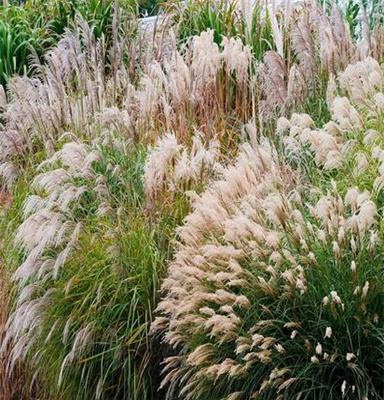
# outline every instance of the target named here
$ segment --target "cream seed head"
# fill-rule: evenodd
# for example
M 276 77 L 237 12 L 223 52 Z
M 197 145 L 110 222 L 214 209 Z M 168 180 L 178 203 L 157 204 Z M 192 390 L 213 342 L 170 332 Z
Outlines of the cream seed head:
M 357 357 L 352 353 L 347 353 L 346 356 L 346 360 L 349 361 L 353 360 L 353 359 Z
M 331 327 L 327 327 L 325 333 L 324 338 L 331 338 L 332 334 L 332 329 Z

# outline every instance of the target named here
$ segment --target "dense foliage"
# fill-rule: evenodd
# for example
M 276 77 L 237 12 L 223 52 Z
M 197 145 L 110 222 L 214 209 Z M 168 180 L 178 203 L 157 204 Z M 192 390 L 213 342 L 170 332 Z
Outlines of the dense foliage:
M 0 6 L 0 84 L 6 83 L 15 74 L 29 73 L 36 58 L 41 58 L 45 52 L 54 46 L 59 40 L 65 29 L 73 27 L 77 18 L 81 18 L 88 22 L 97 39 L 103 33 L 107 40 L 111 33 L 110 27 L 112 23 L 114 0 L 66 0 L 62 1 L 52 0 L 47 1 L 37 0 L 27 0 L 24 5 L 12 4 L 8 7 Z M 159 8 L 159 3 L 154 0 L 124 0 L 119 3 L 126 12 L 135 15 L 153 15 Z
M 63 2 L 33 0 L 0 8 L 0 140 L 0 338 L 0 398 L 6 400 L 119 400 L 267 400 L 384 399 L 384 311 L 383 259 L 384 117 L 384 29 L 380 2 L 315 3 L 303 2 L 276 5 L 247 1 L 133 2 L 67 0 Z M 162 11 L 156 19 L 140 20 L 140 16 Z

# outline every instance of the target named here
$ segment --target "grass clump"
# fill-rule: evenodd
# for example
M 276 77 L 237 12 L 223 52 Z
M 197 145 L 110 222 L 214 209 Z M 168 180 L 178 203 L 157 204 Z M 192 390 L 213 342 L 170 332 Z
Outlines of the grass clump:
M 282 136 L 283 157 L 265 138 L 255 148 L 244 147 L 235 165 L 226 170 L 223 177 L 202 194 L 181 230 L 178 251 L 162 286 L 163 300 L 158 306 L 159 316 L 153 327 L 176 352 L 166 360 L 163 383 L 173 389 L 178 386 L 181 397 L 187 399 L 223 398 L 228 399 L 278 399 L 382 398 L 384 393 L 382 374 L 383 335 L 382 312 L 383 294 L 381 256 L 383 250 L 382 201 L 382 152 L 383 68 L 372 58 L 348 66 L 338 77 L 339 87 L 330 80 L 327 99 L 333 119 L 318 130 L 309 115 L 295 113 L 289 122 L 284 117 L 278 121 L 278 131 Z
M 181 230 L 179 248 L 162 287 L 163 299 L 158 308 L 160 314 L 152 329 L 164 333 L 163 340 L 175 349 L 175 354 L 166 359 L 163 384 L 178 388 L 183 399 L 267 399 L 299 397 L 305 399 L 368 398 L 381 399 L 383 394 L 382 365 L 383 345 L 382 304 L 384 292 L 382 284 L 383 272 L 381 267 L 382 233 L 377 204 L 369 193 L 351 188 L 343 198 L 335 187 L 329 186 L 325 193 L 311 191 L 299 185 L 295 173 L 280 162 L 270 144 L 264 142 L 256 149 L 244 148 L 235 165 L 227 170 L 224 177 L 203 194 Z
M 186 42 L 192 35 L 199 35 L 208 29 L 213 30 L 215 42 L 220 45 L 223 37 L 230 37 L 239 38 L 252 49 L 254 55 L 257 60 L 262 60 L 265 52 L 274 48 L 274 39 L 269 15 L 263 15 L 263 8 L 257 4 L 253 9 L 250 5 L 244 3 L 240 5 L 235 1 L 188 1 L 186 6 L 178 16 L 178 36 L 181 43 Z
M 34 179 L 35 194 L 30 194 L 24 205 L 25 219 L 18 229 L 16 235 L 22 261 L 14 276 L 18 283 L 20 297 L 10 318 L 9 330 L 5 341 L 16 340 L 19 344 L 11 357 L 10 368 L 20 355 L 47 383 L 49 396 L 62 398 L 103 399 L 121 398 L 148 399 L 154 396 L 150 372 L 152 364 L 158 362 L 156 350 L 151 351 L 151 342 L 148 334 L 160 279 L 163 275 L 165 262 L 170 256 L 169 242 L 162 240 L 162 230 L 170 230 L 178 222 L 169 217 L 167 222 L 148 223 L 145 217 L 141 179 L 144 152 L 140 149 L 123 152 L 106 147 L 94 151 L 82 145 L 68 143 L 61 149 L 41 174 Z M 34 237 L 28 237 L 29 227 L 38 223 Z M 32 262 L 35 266 L 34 270 L 24 268 Z M 77 166 L 69 163 L 76 161 L 84 163 Z
M 279 124 L 287 158 L 297 165 L 302 169 L 305 175 L 309 175 L 312 183 L 319 187 L 326 186 L 332 178 L 344 194 L 350 186 L 355 186 L 362 190 L 368 190 L 381 203 L 382 179 L 381 170 L 381 153 L 382 145 L 381 134 L 384 128 L 382 121 L 384 109 L 383 97 L 384 77 L 382 66 L 372 58 L 366 58 L 365 60 L 351 64 L 338 77 L 338 86 L 335 81 L 330 81 L 327 97 L 330 111 L 333 117 L 320 128 L 316 128 L 315 124 L 308 114 L 295 114 L 290 121 L 283 118 Z
M 13 76 L 26 74 L 31 75 L 36 62 L 49 50 L 57 44 L 66 29 L 73 29 L 78 18 L 82 19 L 88 23 L 95 37 L 99 38 L 104 35 L 109 46 L 112 39 L 112 28 L 114 4 L 114 0 L 94 0 L 90 1 L 78 0 L 67 0 L 63 1 L 51 0 L 47 1 L 35 0 L 28 0 L 22 5 L 11 4 L 6 6 L 0 5 L 0 84 L 6 85 Z M 155 13 L 159 6 L 157 1 L 145 1 L 128 0 L 120 2 L 119 6 L 133 18 L 144 13 Z

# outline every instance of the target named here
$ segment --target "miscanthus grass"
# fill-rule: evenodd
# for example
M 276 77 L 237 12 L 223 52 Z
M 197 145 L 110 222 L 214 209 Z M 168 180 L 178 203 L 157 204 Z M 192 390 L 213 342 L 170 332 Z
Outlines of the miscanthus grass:
M 292 162 L 297 164 L 310 175 L 312 180 L 318 185 L 333 179 L 337 182 L 340 189 L 345 192 L 349 185 L 356 185 L 362 190 L 369 190 L 381 204 L 382 176 L 382 141 L 384 104 L 383 103 L 384 79 L 383 69 L 378 62 L 371 58 L 351 64 L 334 80 L 329 82 L 327 99 L 332 118 L 320 128 L 316 128 L 314 123 L 310 116 L 305 114 L 294 114 L 290 121 L 284 118 L 279 121 L 278 125 L 287 156 Z
M 0 211 L 1 212 L 0 225 L 0 255 L 1 283 L 0 294 L 2 301 L 0 329 L 1 340 L 2 344 L 6 335 L 6 328 L 7 320 L 11 314 L 13 305 L 17 296 L 17 293 L 12 283 L 12 274 L 17 267 L 20 260 L 19 256 L 13 245 L 13 238 L 16 230 L 22 221 L 22 215 L 20 211 L 28 194 L 28 183 L 31 178 L 31 171 L 28 172 L 14 186 L 10 192 L 2 191 Z M 21 360 L 17 362 L 11 371 L 8 363 L 12 353 L 13 347 L 12 340 L 5 347 L 1 353 L 0 358 L 0 385 L 2 398 L 6 400 L 15 398 L 26 400 L 30 400 L 37 396 L 42 399 L 48 399 L 47 393 L 40 377 L 33 383 L 31 370 L 28 365 Z
M 150 399 L 155 392 L 151 385 L 151 366 L 157 359 L 155 348 L 152 352 L 148 331 L 157 294 L 158 282 L 164 272 L 164 262 L 169 256 L 167 241 L 161 235 L 169 224 L 175 223 L 170 217 L 166 223 L 159 221 L 149 225 L 145 218 L 141 178 L 144 154 L 140 149 L 125 151 L 102 147 L 96 150 L 78 143 L 66 143 L 52 158 L 41 165 L 41 173 L 34 179 L 33 188 L 36 192 L 28 197 L 23 206 L 24 220 L 15 233 L 16 242 L 22 262 L 13 274 L 20 291 L 13 312 L 8 319 L 7 330 L 2 346 L 4 351 L 9 342 L 14 342 L 7 369 L 12 370 L 20 358 L 32 366 L 37 380 L 41 373 L 47 383 L 50 396 L 60 395 L 60 398 L 121 398 Z
M 334 184 L 325 192 L 309 191 L 299 184 L 293 171 L 279 162 L 272 146 L 264 140 L 257 148 L 244 147 L 235 165 L 226 171 L 223 179 L 214 184 L 195 201 L 193 210 L 180 230 L 180 241 L 175 259 L 170 265 L 162 287 L 163 298 L 158 307 L 159 316 L 152 327 L 176 352 L 164 361 L 163 385 L 169 388 L 170 396 L 176 388 L 183 399 L 223 398 L 228 399 L 287 399 L 295 397 L 310 399 L 370 398 L 379 399 L 383 397 L 382 364 L 383 345 L 382 310 L 383 293 L 381 260 L 382 244 L 378 207 L 369 192 L 351 188 L 343 197 Z
M 72 30 L 68 30 L 41 63 L 36 61 L 34 77 L 14 77 L 0 96 L 0 186 L 5 205 L 0 222 L 2 258 L 2 294 L 9 300 L 2 314 L 1 379 L 25 380 L 19 395 L 53 399 L 246 399 L 383 399 L 383 372 L 382 208 L 383 168 L 383 31 L 380 23 L 357 40 L 337 6 L 327 11 L 312 3 L 266 8 L 260 3 L 242 2 L 235 7 L 236 15 L 214 14 L 196 6 L 205 22 L 181 41 L 183 18 L 160 18 L 150 35 L 138 31 L 138 25 L 115 6 L 108 38 L 78 17 Z
M 158 307 L 159 316 L 153 326 L 154 332 L 162 332 L 162 339 L 175 349 L 175 354 L 165 360 L 163 385 L 168 386 L 171 394 L 175 387 L 185 399 L 224 398 L 228 399 L 315 398 L 382 399 L 384 392 L 382 377 L 383 332 L 381 311 L 383 298 L 381 259 L 382 247 L 381 145 L 383 72 L 376 60 L 369 58 L 349 66 L 337 77 L 341 98 L 335 94 L 336 84 L 330 83 L 329 100 L 332 119 L 323 129 L 316 129 L 313 120 L 307 115 L 294 115 L 291 120 L 281 119 L 277 125 L 291 168 L 282 160 L 269 142 L 261 139 L 260 144 L 243 148 L 235 165 L 195 201 L 192 211 L 179 231 L 180 239 L 175 259 L 168 268 L 168 275 L 162 286 L 163 298 Z

